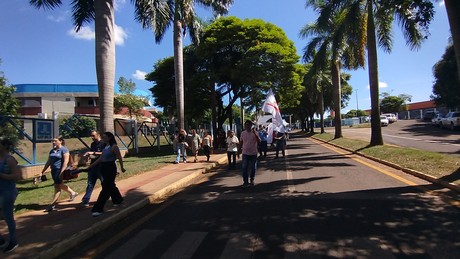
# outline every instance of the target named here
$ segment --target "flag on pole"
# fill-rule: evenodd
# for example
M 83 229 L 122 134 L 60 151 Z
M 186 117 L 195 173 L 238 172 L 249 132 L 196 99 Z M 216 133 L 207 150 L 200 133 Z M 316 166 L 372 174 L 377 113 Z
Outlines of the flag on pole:
M 272 123 L 276 125 L 278 127 L 282 127 L 283 123 L 280 111 L 274 95 L 271 89 L 270 89 L 268 93 L 265 101 L 262 108 L 263 111 L 272 114 Z

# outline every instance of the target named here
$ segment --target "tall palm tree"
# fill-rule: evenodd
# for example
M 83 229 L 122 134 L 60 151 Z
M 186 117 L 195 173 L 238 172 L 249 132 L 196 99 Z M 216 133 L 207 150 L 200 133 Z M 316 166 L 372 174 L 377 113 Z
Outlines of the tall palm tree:
M 198 20 L 194 8 L 194 3 L 203 7 L 211 9 L 215 15 L 227 14 L 229 7 L 233 4 L 233 0 L 152 0 L 135 0 L 135 6 L 136 20 L 140 22 L 144 28 L 151 28 L 155 34 L 155 40 L 158 44 L 164 36 L 167 29 L 173 24 L 174 54 L 175 74 L 176 102 L 178 114 L 178 128 L 185 128 L 184 117 L 184 90 L 183 67 L 183 45 L 182 41 L 188 29 L 193 43 L 198 43 L 199 38 L 198 36 L 201 30 L 201 25 Z
M 355 69 L 360 66 L 364 66 L 363 52 L 363 48 L 359 48 L 360 45 L 350 41 L 355 40 L 355 37 L 346 37 L 348 23 L 342 21 L 346 16 L 347 9 L 334 13 L 330 13 L 328 19 L 324 19 L 324 15 L 320 15 L 316 21 L 303 27 L 300 32 L 300 36 L 306 38 L 313 35 L 311 40 L 304 49 L 303 59 L 307 62 L 312 61 L 314 70 L 321 71 L 327 68 L 330 69 L 333 87 L 333 109 L 335 113 L 334 121 L 335 129 L 335 134 L 334 138 L 342 138 L 341 115 L 341 68 L 343 65 L 349 69 Z M 314 0 L 310 0 L 306 3 L 311 6 L 321 14 L 323 10 L 323 4 Z
M 377 45 L 387 52 L 391 52 L 392 44 L 392 36 L 391 32 L 393 23 L 395 19 L 399 22 L 407 43 L 411 49 L 417 49 L 428 35 L 428 26 L 434 15 L 434 7 L 431 0 L 331 0 L 322 1 L 317 0 L 324 3 L 319 19 L 328 19 L 341 10 L 347 10 L 346 15 L 343 21 L 347 23 L 348 37 L 354 37 L 358 39 L 353 42 L 367 47 L 367 56 L 371 101 L 371 136 L 370 145 L 383 145 L 383 139 L 380 124 L 379 89 L 378 68 Z M 359 33 L 362 29 L 363 20 L 365 23 L 366 33 Z M 359 40 L 363 35 L 366 36 L 364 40 Z
M 73 0 L 72 4 L 73 6 L 73 21 L 76 31 L 79 31 L 83 24 L 95 21 L 95 32 L 96 38 L 95 42 L 96 64 L 96 70 L 99 94 L 101 126 L 102 131 L 114 131 L 113 112 L 114 82 L 115 78 L 115 45 L 114 22 L 114 6 L 113 0 L 83 1 Z M 38 8 L 51 9 L 57 8 L 62 4 L 61 0 L 29 0 L 30 4 Z
M 460 1 L 456 0 L 444 0 L 449 22 L 452 35 L 454 49 L 457 63 L 457 71 L 458 69 L 459 81 L 460 79 Z

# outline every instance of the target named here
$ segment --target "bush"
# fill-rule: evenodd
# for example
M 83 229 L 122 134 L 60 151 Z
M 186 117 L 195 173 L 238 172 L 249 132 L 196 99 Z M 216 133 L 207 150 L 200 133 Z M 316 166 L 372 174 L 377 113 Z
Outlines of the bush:
M 60 135 L 65 138 L 80 137 L 89 137 L 92 131 L 96 129 L 96 121 L 91 118 L 80 116 L 71 116 L 73 117 L 64 118 L 60 124 L 59 128 L 60 130 Z

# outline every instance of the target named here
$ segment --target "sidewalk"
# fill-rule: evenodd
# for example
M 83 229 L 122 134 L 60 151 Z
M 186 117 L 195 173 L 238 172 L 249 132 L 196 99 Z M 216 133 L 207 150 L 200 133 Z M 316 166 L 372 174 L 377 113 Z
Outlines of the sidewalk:
M 125 199 L 123 204 L 119 207 L 113 207 L 110 199 L 106 204 L 104 214 L 98 217 L 91 217 L 91 207 L 83 207 L 79 203 L 84 193 L 79 194 L 74 202 L 60 202 L 56 211 L 49 213 L 42 211 L 33 211 L 16 216 L 17 232 L 19 247 L 9 254 L 1 253 L 0 258 L 55 258 L 97 233 L 127 217 L 135 211 L 149 204 L 176 193 L 185 187 L 191 184 L 204 173 L 217 166 L 227 162 L 226 153 L 211 155 L 210 163 L 205 161 L 205 157 L 201 156 L 199 162 L 183 164 L 171 164 L 161 168 L 118 181 L 117 186 Z M 99 188 L 94 190 L 91 199 L 91 203 L 95 203 L 101 188 Z M 2 224 L 1 233 L 7 233 L 6 224 Z

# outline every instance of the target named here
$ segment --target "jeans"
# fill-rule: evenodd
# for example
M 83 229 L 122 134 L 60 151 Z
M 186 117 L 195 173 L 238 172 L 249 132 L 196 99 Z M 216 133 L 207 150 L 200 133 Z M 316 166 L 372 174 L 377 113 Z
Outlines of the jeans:
M 248 184 L 248 170 L 251 166 L 250 179 L 252 183 L 254 180 L 255 175 L 257 167 L 257 154 L 255 155 L 247 155 L 243 154 L 242 157 L 242 173 L 244 184 Z
M 228 165 L 230 167 L 235 168 L 236 166 L 236 151 L 227 151 Z M 232 160 L 233 158 L 233 162 L 232 164 Z
M 178 143 L 177 146 L 177 151 L 176 149 L 177 153 L 176 161 L 177 163 L 180 161 L 181 153 L 183 156 L 183 161 L 186 161 L 187 157 L 186 148 L 185 144 L 181 143 Z
M 15 188 L 14 191 L 3 191 L 0 193 L 2 205 L 1 209 L 3 214 L 4 219 L 8 227 L 9 234 L 9 238 L 10 242 L 17 242 L 16 237 L 16 224 L 14 218 L 14 203 L 18 194 L 17 190 Z M 2 238 L 0 235 L 0 239 Z
M 123 199 L 115 183 L 115 179 L 117 174 L 117 168 L 114 160 L 113 162 L 102 162 L 101 165 L 100 171 L 103 179 L 102 184 L 102 189 L 94 206 L 92 210 L 94 212 L 102 212 L 105 204 L 107 200 L 111 197 L 113 204 L 119 204 L 123 202 Z
M 100 171 L 100 165 L 97 165 L 89 170 L 88 175 L 88 180 L 86 189 L 84 197 L 82 198 L 82 202 L 84 203 L 88 203 L 90 200 L 90 198 L 97 180 L 98 179 L 100 179 L 101 183 L 103 181 L 102 178 Z

